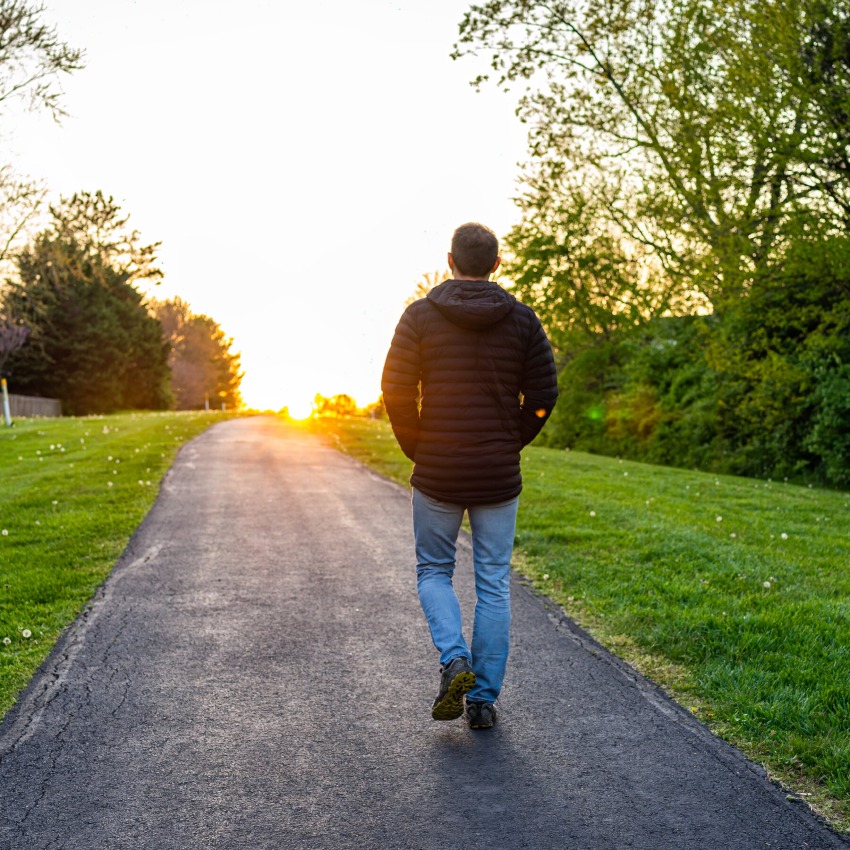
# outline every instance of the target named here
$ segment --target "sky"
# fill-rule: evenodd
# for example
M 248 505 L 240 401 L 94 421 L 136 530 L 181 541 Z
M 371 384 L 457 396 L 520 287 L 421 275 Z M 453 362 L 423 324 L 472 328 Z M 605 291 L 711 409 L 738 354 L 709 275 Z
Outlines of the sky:
M 424 274 L 444 270 L 452 230 L 464 221 L 482 221 L 503 236 L 517 219 L 519 163 L 526 157 L 526 130 L 514 114 L 517 97 L 488 86 L 478 93 L 468 84 L 483 67 L 483 60 L 449 58 L 467 3 L 460 0 L 320 0 L 243 0 L 238 4 L 216 0 L 47 0 L 44 16 L 71 45 L 86 50 L 86 68 L 62 79 L 67 117 L 58 125 L 46 115 L 19 111 L 2 139 L 17 169 L 46 183 L 51 201 L 84 190 L 113 196 L 146 242 L 159 242 L 164 281 L 151 294 L 158 298 L 179 297 L 218 322 L 242 356 L 244 401 L 254 408 L 304 410 L 315 394 L 348 393 L 362 405 L 377 400 L 384 357 L 405 301 Z

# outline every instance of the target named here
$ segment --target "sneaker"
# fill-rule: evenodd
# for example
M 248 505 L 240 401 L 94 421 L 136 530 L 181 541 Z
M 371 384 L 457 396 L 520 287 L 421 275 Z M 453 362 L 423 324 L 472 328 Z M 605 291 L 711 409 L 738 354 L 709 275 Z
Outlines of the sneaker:
M 475 686 L 476 678 L 469 658 L 460 656 L 452 660 L 449 665 L 441 669 L 440 691 L 432 706 L 432 719 L 437 720 L 451 720 L 462 716 L 463 712 L 464 696 Z
M 470 729 L 488 729 L 493 727 L 497 719 L 497 712 L 494 704 L 483 702 L 467 702 L 466 707 L 466 714 Z

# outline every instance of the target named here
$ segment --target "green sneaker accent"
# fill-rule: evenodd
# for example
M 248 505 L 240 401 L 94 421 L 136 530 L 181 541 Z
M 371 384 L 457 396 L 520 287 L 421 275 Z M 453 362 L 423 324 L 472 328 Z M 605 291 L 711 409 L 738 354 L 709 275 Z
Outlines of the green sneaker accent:
M 464 708 L 464 696 L 475 686 L 476 678 L 469 659 L 464 657 L 458 657 L 442 670 L 440 691 L 432 706 L 432 718 L 439 721 L 452 720 L 462 716 Z

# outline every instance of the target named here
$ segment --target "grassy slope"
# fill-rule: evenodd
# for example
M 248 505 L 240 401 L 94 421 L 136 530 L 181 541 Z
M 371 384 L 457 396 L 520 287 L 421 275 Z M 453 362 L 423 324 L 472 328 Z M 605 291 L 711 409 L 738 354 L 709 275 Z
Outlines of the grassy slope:
M 13 428 L 0 430 L 0 634 L 0 716 L 5 713 L 48 653 L 63 629 L 74 619 L 112 567 L 156 497 L 159 483 L 181 445 L 224 416 L 220 414 L 186 413 L 146 413 L 105 417 L 19 420 Z
M 850 582 L 850 494 L 685 471 L 549 449 L 528 448 L 523 459 L 525 485 L 517 535 L 518 567 L 590 632 L 666 688 L 714 730 L 736 744 L 846 831 L 850 826 Z M 383 422 L 325 419 L 310 425 L 348 453 L 391 478 L 406 484 L 410 469 Z

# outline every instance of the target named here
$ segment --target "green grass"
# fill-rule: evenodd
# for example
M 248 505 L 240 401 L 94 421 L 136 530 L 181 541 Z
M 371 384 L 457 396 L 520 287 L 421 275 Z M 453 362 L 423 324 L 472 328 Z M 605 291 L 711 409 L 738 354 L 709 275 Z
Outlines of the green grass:
M 103 417 L 19 420 L 14 427 L 0 429 L 0 660 L 0 716 L 4 715 L 65 628 L 74 619 L 113 566 L 155 499 L 159 483 L 181 445 L 227 414 L 193 413 L 141 413 Z
M 533 446 L 523 453 L 524 487 L 520 510 L 515 563 L 535 584 L 592 634 L 662 686 L 716 732 L 745 751 L 844 831 L 850 826 L 850 494 L 806 488 L 783 483 L 691 472 Z M 310 425 L 352 456 L 404 484 L 411 471 L 385 422 L 325 419 Z

